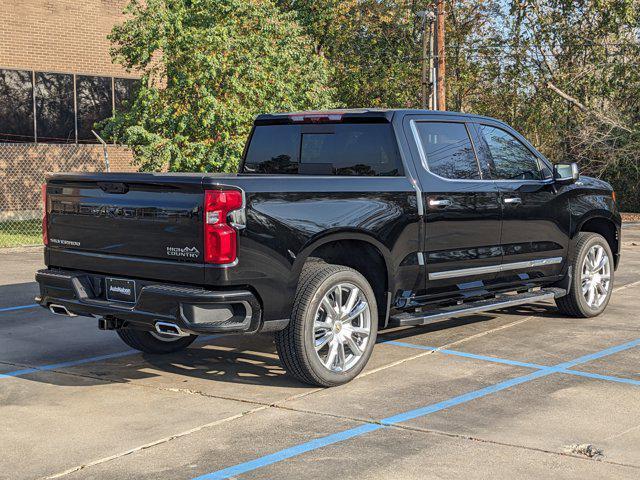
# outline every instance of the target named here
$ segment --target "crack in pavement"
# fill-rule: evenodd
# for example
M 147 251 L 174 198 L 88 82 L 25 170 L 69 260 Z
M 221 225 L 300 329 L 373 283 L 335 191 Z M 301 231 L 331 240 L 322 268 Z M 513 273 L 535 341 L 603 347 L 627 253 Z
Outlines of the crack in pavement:
M 261 406 L 256 408 L 222 419 L 202 425 L 193 428 L 173 435 L 138 446 L 116 454 L 73 467 L 61 472 L 40 478 L 47 479 L 53 479 L 62 477 L 90 467 L 102 464 L 117 459 L 178 439 L 205 429 L 229 422 L 268 408 L 268 406 Z

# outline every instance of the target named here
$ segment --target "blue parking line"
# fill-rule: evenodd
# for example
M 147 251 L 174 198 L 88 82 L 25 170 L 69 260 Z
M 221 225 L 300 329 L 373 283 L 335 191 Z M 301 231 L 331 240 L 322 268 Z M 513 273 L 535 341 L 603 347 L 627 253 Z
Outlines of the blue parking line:
M 555 367 L 511 360 L 495 357 L 475 354 L 427 346 L 403 342 L 393 341 L 383 341 L 382 343 L 411 348 L 442 353 L 445 354 L 481 360 L 491 362 L 541 370 L 552 368 L 556 369 Z M 580 371 L 567 368 L 557 368 L 556 374 L 560 373 L 602 380 L 635 385 L 640 385 L 640 380 L 630 379 L 626 378 Z M 617 352 L 619 347 L 615 347 L 613 353 Z M 607 350 L 607 355 L 610 355 L 609 350 Z M 586 356 L 591 360 L 592 356 Z
M 631 348 L 640 345 L 640 339 L 632 341 L 597 352 L 585 355 L 573 360 L 560 364 L 553 368 L 557 368 L 562 370 L 571 368 L 571 367 L 614 354 Z
M 42 371 L 47 371 L 71 367 L 94 362 L 122 357 L 141 353 L 140 351 L 131 349 L 129 350 L 108 354 L 69 361 L 27 368 L 0 374 L 0 380 L 8 378 L 13 378 Z M 210 340 L 220 337 L 224 335 L 208 335 L 206 336 L 200 336 L 196 341 L 197 343 Z
M 385 426 L 390 426 L 450 408 L 524 383 L 556 373 L 564 371 L 568 368 L 632 348 L 640 344 L 640 339 L 636 340 L 550 367 L 543 367 L 529 374 L 511 379 L 461 395 L 439 402 L 382 419 L 379 423 L 371 423 L 323 437 L 295 446 L 246 462 L 197 477 L 193 480 L 203 480 L 224 479 L 261 468 L 317 449 L 378 430 Z M 424 347 L 426 351 L 431 347 Z
M 555 373 L 553 368 L 546 368 L 531 373 L 527 375 L 518 377 L 493 385 L 461 395 L 430 405 L 389 417 L 381 420 L 382 425 L 391 425 L 404 422 L 427 415 L 465 403 L 469 401 L 489 395 L 506 389 L 524 383 Z
M 549 367 L 541 365 L 494 357 L 481 355 L 476 354 L 445 349 L 440 349 L 433 347 L 395 341 L 384 341 L 380 343 L 405 347 L 437 352 L 445 354 L 487 361 L 497 363 L 528 368 L 541 369 L 549 368 Z
M 25 305 L 10 307 L 0 308 L 0 312 L 5 312 L 21 310 L 26 309 L 34 308 L 40 306 L 37 304 L 28 304 L 30 305 Z
M 330 445 L 383 428 L 383 425 L 369 423 L 347 430 L 313 440 L 263 457 L 214 472 L 197 477 L 195 480 L 213 480 L 224 479 L 232 477 L 276 463 L 302 454 L 311 451 Z
M 87 363 L 116 358 L 131 355 L 135 353 L 141 353 L 136 350 L 126 350 L 128 351 L 117 352 L 112 354 L 108 354 L 92 357 L 71 361 L 63 362 L 24 369 L 14 371 L 2 374 L 0 374 L 0 379 L 15 377 L 32 373 L 43 371 L 55 370 L 55 369 L 71 367 Z
M 598 374 L 589 372 L 585 372 L 576 370 L 564 370 L 559 373 L 564 373 L 583 377 L 601 380 L 614 382 L 635 385 L 640 385 L 640 380 L 630 379 L 626 378 L 607 375 Z

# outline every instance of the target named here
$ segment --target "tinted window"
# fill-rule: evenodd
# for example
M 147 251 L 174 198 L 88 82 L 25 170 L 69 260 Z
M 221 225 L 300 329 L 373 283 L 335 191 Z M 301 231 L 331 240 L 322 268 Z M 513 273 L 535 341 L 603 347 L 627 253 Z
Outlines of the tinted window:
M 105 77 L 83 76 L 77 75 L 76 80 L 77 109 L 78 115 L 78 141 L 85 143 L 95 143 L 98 141 L 91 131 L 96 123 L 112 116 L 113 112 L 111 81 L 111 77 Z
M 300 135 L 300 126 L 286 126 L 270 125 L 256 127 L 250 140 L 244 167 L 245 172 L 272 174 L 298 173 Z
M 75 143 L 75 126 L 73 76 L 66 74 L 43 73 L 39 72 L 36 75 L 36 117 L 38 142 L 65 143 Z
M 245 172 L 318 174 L 356 176 L 389 176 L 402 175 L 403 171 L 397 150 L 392 128 L 390 124 L 340 124 L 311 126 L 289 125 L 256 126 L 246 157 Z
M 28 71 L 0 70 L 0 141 L 9 142 L 34 142 L 33 105 L 32 73 Z
M 116 111 L 122 111 L 126 110 L 140 87 L 140 80 L 134 79 L 115 78 L 114 83 L 115 107 Z
M 487 144 L 490 156 L 490 166 L 492 173 L 492 178 L 499 179 L 518 179 L 523 180 L 532 179 L 536 180 L 541 178 L 541 174 L 537 160 L 533 153 L 518 140 L 513 136 L 505 131 L 494 127 L 484 125 L 480 125 L 479 128 L 481 134 Z
M 480 179 L 479 169 L 474 150 L 467 130 L 464 124 L 460 123 L 430 122 L 418 122 L 416 125 L 430 171 L 439 176 L 451 179 Z

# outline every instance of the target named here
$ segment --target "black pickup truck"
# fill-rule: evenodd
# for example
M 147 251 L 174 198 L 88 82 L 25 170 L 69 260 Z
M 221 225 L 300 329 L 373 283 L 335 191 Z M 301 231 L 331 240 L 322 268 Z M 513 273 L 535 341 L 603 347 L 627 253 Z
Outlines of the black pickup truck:
M 346 110 L 261 115 L 255 121 L 238 174 L 70 173 L 51 175 L 43 189 L 45 208 L 43 224 L 46 269 L 36 273 L 41 290 L 37 302 L 57 314 L 97 317 L 100 329 L 114 329 L 127 344 L 144 352 L 165 353 L 185 348 L 200 334 L 252 334 L 273 331 L 279 356 L 287 371 L 304 382 L 328 387 L 354 379 L 368 361 L 379 329 L 424 324 L 467 314 L 553 299 L 563 313 L 581 318 L 601 314 L 610 299 L 615 269 L 619 262 L 621 220 L 610 184 L 579 175 L 576 164 L 551 165 L 530 143 L 506 124 L 491 118 L 456 113 L 409 110 Z

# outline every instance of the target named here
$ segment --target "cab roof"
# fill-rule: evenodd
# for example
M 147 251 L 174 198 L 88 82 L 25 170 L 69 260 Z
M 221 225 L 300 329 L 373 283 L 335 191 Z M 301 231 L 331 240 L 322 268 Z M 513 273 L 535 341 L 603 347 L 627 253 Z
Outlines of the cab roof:
M 390 123 L 395 117 L 409 115 L 448 116 L 464 117 L 472 119 L 497 120 L 492 118 L 483 116 L 458 112 L 412 109 L 355 108 L 353 109 L 343 109 L 321 110 L 261 114 L 256 117 L 254 124 L 259 125 L 315 123 Z

